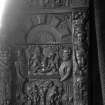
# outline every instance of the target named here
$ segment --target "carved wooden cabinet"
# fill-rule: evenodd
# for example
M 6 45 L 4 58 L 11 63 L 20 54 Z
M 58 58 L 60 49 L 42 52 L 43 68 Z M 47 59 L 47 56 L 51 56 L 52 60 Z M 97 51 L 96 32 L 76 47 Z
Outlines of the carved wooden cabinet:
M 11 85 L 11 92 L 9 98 L 5 98 L 4 104 L 23 105 L 88 105 L 88 57 L 89 35 L 89 17 L 88 4 L 89 0 L 21 0 L 22 8 L 24 12 L 22 23 L 21 31 L 23 31 L 24 37 L 24 44 L 18 44 L 12 49 L 11 58 L 12 58 L 11 65 L 14 70 L 12 74 L 13 75 Z

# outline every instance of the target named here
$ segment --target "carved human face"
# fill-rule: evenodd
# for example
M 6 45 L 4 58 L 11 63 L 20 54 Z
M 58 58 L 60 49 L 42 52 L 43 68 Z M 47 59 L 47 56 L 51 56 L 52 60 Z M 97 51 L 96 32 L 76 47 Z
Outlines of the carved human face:
M 63 61 L 65 61 L 69 60 L 70 56 L 69 52 L 64 51 L 63 54 Z
M 84 60 L 82 55 L 78 53 L 77 54 L 77 58 L 78 64 L 82 66 L 84 64 Z
M 82 42 L 83 39 L 82 34 L 83 33 L 78 33 L 78 41 L 79 43 Z
M 51 52 L 48 57 L 51 58 L 52 58 L 54 54 Z
M 38 93 L 37 92 L 37 86 L 34 86 L 34 92 Z

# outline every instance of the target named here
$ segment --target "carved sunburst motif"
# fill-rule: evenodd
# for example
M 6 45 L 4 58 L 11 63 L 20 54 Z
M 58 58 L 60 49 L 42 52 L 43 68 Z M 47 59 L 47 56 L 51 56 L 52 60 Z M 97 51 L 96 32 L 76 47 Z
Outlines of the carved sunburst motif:
M 36 40 L 36 43 L 40 43 L 55 42 L 60 42 L 64 39 L 61 38 L 66 38 L 67 35 L 67 39 L 70 39 L 71 37 L 71 31 L 70 26 L 71 28 L 70 24 L 71 26 L 70 21 L 70 16 L 69 17 L 69 19 L 67 15 L 67 18 L 65 18 L 66 16 L 62 14 L 63 15 L 59 14 L 61 15 L 47 14 L 43 14 L 39 15 L 36 15 L 32 16 L 31 21 L 33 25 L 33 28 L 31 29 L 29 34 L 28 35 L 27 39 L 31 44 L 31 41 L 35 43 Z M 69 15 L 71 15 L 69 14 L 67 14 Z M 36 23 L 38 24 L 35 24 Z M 32 41 L 33 40 L 35 41 Z

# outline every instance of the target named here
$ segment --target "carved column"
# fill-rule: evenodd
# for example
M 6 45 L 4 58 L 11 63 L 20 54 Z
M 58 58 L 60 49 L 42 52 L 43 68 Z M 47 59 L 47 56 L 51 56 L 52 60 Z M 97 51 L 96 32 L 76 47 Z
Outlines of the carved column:
M 86 11 L 79 11 L 77 12 L 73 12 L 72 18 L 73 20 L 72 19 L 73 24 L 72 22 L 73 28 L 73 55 L 74 53 L 73 58 L 73 68 L 74 66 L 73 73 L 73 77 L 74 81 L 73 85 L 74 89 L 74 105 L 88 105 L 88 45 L 89 47 L 88 40 L 88 33 L 89 29 L 88 20 L 88 12 Z

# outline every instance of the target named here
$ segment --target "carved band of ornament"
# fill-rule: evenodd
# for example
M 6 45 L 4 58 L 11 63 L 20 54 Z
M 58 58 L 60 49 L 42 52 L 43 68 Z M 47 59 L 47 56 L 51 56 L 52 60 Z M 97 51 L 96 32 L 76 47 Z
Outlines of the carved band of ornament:
M 74 39 L 73 37 L 74 41 L 74 45 L 75 43 L 74 47 L 75 51 L 76 60 L 79 66 L 79 62 L 80 63 L 81 67 L 84 66 L 88 65 L 87 64 L 87 63 L 84 64 L 86 65 L 82 65 L 81 61 L 79 60 L 84 60 L 82 62 L 88 62 L 86 60 L 88 59 L 86 58 L 88 53 L 88 43 L 87 39 L 88 35 L 87 33 L 88 33 L 86 29 L 86 27 L 88 20 L 88 16 L 87 12 L 76 12 L 78 13 L 74 13 L 73 18 L 73 31 L 74 37 L 73 35 Z
M 87 12 L 83 12 L 79 11 L 81 12 L 77 12 L 73 14 L 73 31 L 74 47 L 74 64 L 75 68 L 73 69 L 75 69 L 73 74 L 74 80 L 74 105 L 88 105 L 88 98 L 87 100 L 88 94 L 87 82 L 88 70 L 88 62 L 87 64 L 88 60 L 87 62 L 88 49 L 87 36 L 88 38 L 87 33 L 88 33 L 86 29 L 86 27 L 88 20 L 88 16 Z
M 39 8 L 40 7 L 40 8 L 58 8 L 58 7 L 69 7 L 70 6 L 70 0 L 24 0 L 27 6 L 28 5 L 31 8 L 31 7 L 36 7 L 36 8 Z M 38 6 L 40 6 L 38 7 Z

